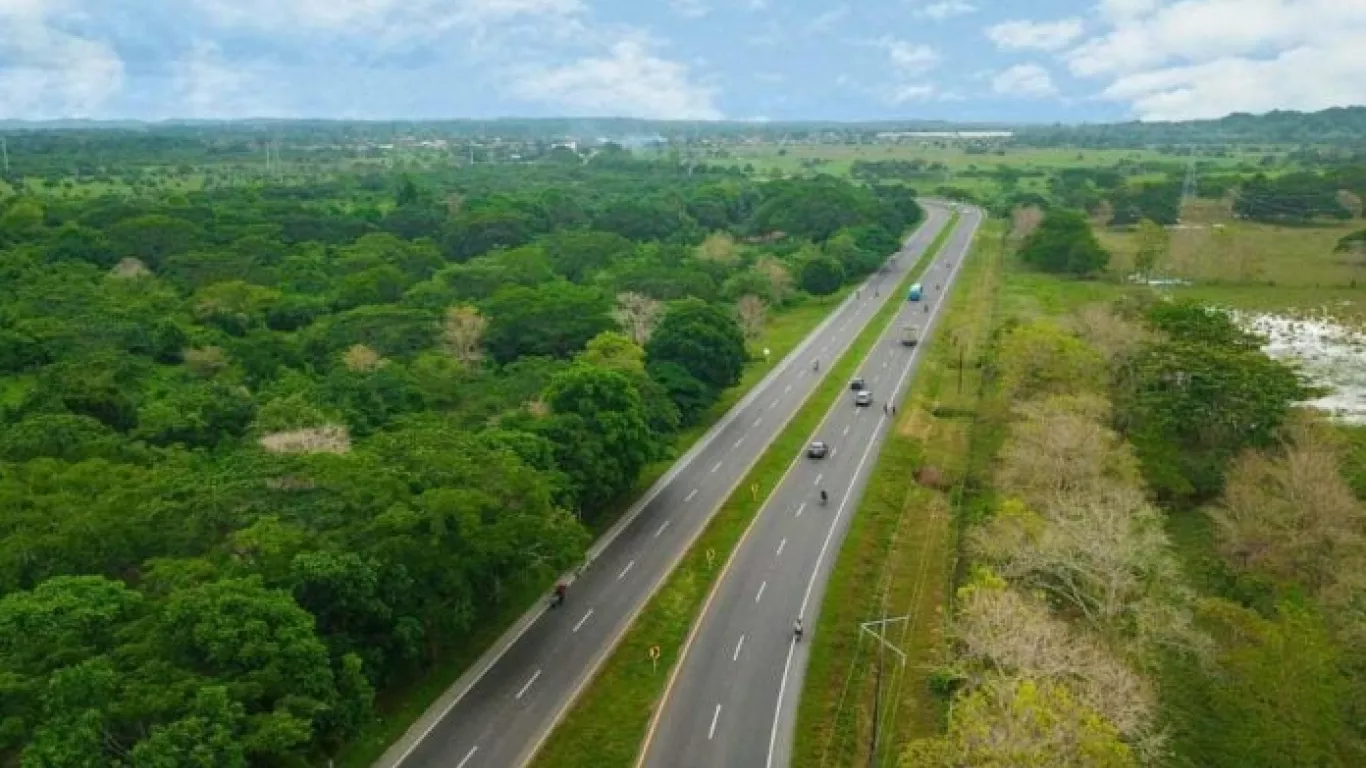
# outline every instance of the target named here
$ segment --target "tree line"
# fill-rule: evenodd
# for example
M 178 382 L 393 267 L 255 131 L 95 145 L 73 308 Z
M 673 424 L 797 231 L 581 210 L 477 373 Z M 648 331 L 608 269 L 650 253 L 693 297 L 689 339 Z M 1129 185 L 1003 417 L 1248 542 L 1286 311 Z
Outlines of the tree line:
M 0 762 L 29 766 L 296 765 L 333 752 L 373 717 L 376 694 L 401 689 L 482 627 L 579 561 L 593 530 L 631 492 L 646 464 L 670 457 L 676 432 L 700 421 L 725 389 L 737 383 L 769 311 L 832 292 L 876 269 L 922 215 L 909 188 L 859 186 L 827 177 L 760 184 L 742 175 L 635 162 L 623 151 L 602 163 L 340 177 L 314 185 L 252 186 L 168 196 L 63 199 L 12 196 L 0 207 Z
M 1238 328 L 1226 313 L 1203 306 L 1133 296 L 1111 305 L 1091 305 L 1064 319 L 1006 323 L 988 355 L 991 387 L 979 430 L 996 459 L 992 476 L 967 507 L 969 574 L 955 597 L 951 659 L 933 677 L 937 690 L 952 701 L 945 735 L 913 742 L 902 765 L 1131 766 L 1154 764 L 1216 766 L 1359 765 L 1366 756 L 1366 665 L 1359 644 L 1366 617 L 1357 598 L 1365 569 L 1366 506 L 1346 482 L 1341 444 L 1323 420 L 1294 406 L 1309 393 L 1292 369 L 1263 355 L 1263 340 Z M 1209 544 L 1176 543 L 1172 532 L 1193 530 L 1208 530 Z

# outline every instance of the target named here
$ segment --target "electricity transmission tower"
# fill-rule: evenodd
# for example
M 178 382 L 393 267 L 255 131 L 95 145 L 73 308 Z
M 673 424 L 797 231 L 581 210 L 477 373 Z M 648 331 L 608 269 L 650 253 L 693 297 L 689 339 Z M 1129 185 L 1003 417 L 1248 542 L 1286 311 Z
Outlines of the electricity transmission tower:
M 897 655 L 900 664 L 904 666 L 906 662 L 905 652 L 886 640 L 885 631 L 887 625 L 906 621 L 911 617 L 908 615 L 860 623 L 860 630 L 877 638 L 879 642 L 877 666 L 875 681 L 873 711 L 868 763 L 869 768 L 874 768 L 877 764 L 880 731 L 882 688 L 885 651 L 890 650 Z M 876 626 L 876 633 L 872 628 Z

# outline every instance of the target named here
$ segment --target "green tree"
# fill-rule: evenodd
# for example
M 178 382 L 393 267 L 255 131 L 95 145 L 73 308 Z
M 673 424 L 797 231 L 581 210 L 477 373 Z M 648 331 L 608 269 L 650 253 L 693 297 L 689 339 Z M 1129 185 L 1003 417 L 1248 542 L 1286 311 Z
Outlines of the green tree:
M 1042 271 L 1087 276 L 1103 270 L 1108 263 L 1110 256 L 1101 246 L 1095 236 L 1086 217 L 1078 211 L 1066 209 L 1054 209 L 1047 213 L 1037 229 L 1024 240 L 1019 253 L 1022 261 Z
M 846 276 L 845 270 L 839 261 L 827 255 L 821 254 L 812 256 L 803 261 L 801 265 L 800 282 L 802 289 L 813 295 L 822 296 L 833 294 L 844 283 Z
M 699 381 L 718 392 L 738 382 L 747 356 L 743 334 L 735 319 L 723 309 L 697 299 L 687 299 L 671 305 L 646 345 L 646 353 L 651 364 L 670 362 L 680 365 Z
M 1136 272 L 1145 277 L 1151 276 L 1166 261 L 1170 248 L 1170 235 L 1164 227 L 1150 219 L 1145 218 L 1139 224 L 1137 236 L 1138 246 L 1134 259 Z
M 610 316 L 611 305 L 609 299 L 594 288 L 577 286 L 564 282 L 555 282 L 533 288 L 517 286 L 505 288 L 483 303 L 481 309 L 488 321 L 484 339 L 491 356 L 500 363 L 509 362 L 519 357 L 543 355 L 558 357 L 570 357 L 598 334 L 615 326 Z
M 570 281 L 583 282 L 593 273 L 621 259 L 628 257 L 634 252 L 635 246 L 631 241 L 620 235 L 610 232 L 580 231 L 567 231 L 553 234 L 544 239 L 545 250 L 556 271 Z

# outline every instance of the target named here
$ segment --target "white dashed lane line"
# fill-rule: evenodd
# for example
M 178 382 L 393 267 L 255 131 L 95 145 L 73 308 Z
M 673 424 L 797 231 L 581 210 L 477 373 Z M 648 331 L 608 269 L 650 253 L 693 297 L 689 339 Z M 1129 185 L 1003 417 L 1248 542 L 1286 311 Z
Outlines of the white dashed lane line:
M 817 475 L 813 484 L 819 486 L 823 478 L 823 473 Z
M 689 493 L 685 498 L 685 503 L 691 501 L 695 497 L 698 492 L 698 489 L 692 489 Z
M 531 677 L 518 692 L 515 697 L 518 701 L 522 698 L 542 673 L 542 670 L 538 668 Z
M 711 740 L 714 738 L 715 731 L 722 705 L 718 703 L 715 709 L 709 730 L 708 739 Z
M 739 638 L 734 652 L 732 660 L 737 661 L 744 643 L 745 637 L 743 633 Z
M 800 517 L 804 511 L 806 504 L 802 502 L 797 508 L 795 513 L 795 517 Z
M 464 768 L 478 750 L 477 746 L 471 748 L 462 760 L 457 764 L 456 768 Z
M 718 461 L 709 472 L 713 473 L 717 472 L 722 465 L 722 462 Z
M 780 557 L 785 547 L 786 542 L 786 538 L 781 540 L 779 545 L 775 554 L 776 557 Z
M 766 588 L 766 580 L 761 585 L 756 594 L 755 602 L 758 603 L 761 599 Z
M 669 526 L 671 522 L 666 520 L 660 527 L 654 535 L 654 538 L 657 538 L 664 533 L 664 532 Z
M 587 620 L 592 616 L 594 611 L 590 608 L 584 615 L 575 625 L 572 632 L 577 633 Z
M 633 568 L 635 560 L 631 560 L 620 573 L 617 578 L 617 580 L 620 580 L 626 576 L 629 571 Z

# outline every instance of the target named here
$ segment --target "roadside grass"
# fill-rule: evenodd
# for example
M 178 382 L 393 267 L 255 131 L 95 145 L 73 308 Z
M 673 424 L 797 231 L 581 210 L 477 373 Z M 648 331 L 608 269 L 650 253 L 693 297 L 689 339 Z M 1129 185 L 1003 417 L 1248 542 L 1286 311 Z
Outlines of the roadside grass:
M 928 346 L 892 433 L 888 436 L 836 562 L 822 606 L 799 707 L 793 766 L 849 766 L 867 761 L 873 720 L 879 641 L 860 628 L 860 623 L 884 617 L 909 617 L 886 627 L 886 640 L 907 655 L 904 668 L 892 652 L 886 652 L 881 707 L 880 764 L 894 764 L 905 741 L 938 733 L 943 717 L 943 702 L 932 694 L 928 677 L 944 658 L 944 618 L 952 586 L 956 554 L 953 506 L 969 467 L 971 431 L 982 385 L 982 356 L 987 347 L 1002 275 L 1002 223 L 990 220 L 983 225 L 954 288 L 946 314 L 926 342 Z M 942 473 L 941 491 L 920 486 L 914 472 L 929 466 Z
M 463 642 L 444 649 L 440 661 L 407 683 L 389 687 L 376 701 L 377 718 L 369 724 L 333 758 L 336 768 L 366 768 L 381 756 L 494 642 L 544 594 L 547 585 L 529 584 L 511 593 L 497 616 L 473 629 Z M 720 400 L 709 409 L 699 424 L 680 433 L 676 438 L 672 456 L 683 455 L 718 420 L 812 331 L 855 287 L 849 286 L 828 297 L 813 297 L 771 313 L 763 335 L 752 347 L 758 349 L 769 348 L 771 354 L 766 361 L 761 355 L 747 365 L 740 383 L 724 392 Z M 674 463 L 674 457 L 646 466 L 634 490 L 598 520 L 591 532 L 596 537 L 612 525 Z
M 791 420 L 737 486 L 628 629 L 600 669 L 533 760 L 533 766 L 560 768 L 597 768 L 633 765 L 654 711 L 692 625 L 725 562 L 816 427 L 900 307 L 900 296 L 923 271 L 959 222 L 956 214 L 866 327 L 828 370 L 825 380 L 808 397 Z M 657 666 L 651 663 L 647 652 L 654 645 L 661 649 Z M 715 555 L 710 565 L 706 553 L 710 550 Z M 756 484 L 760 490 L 756 495 L 750 491 Z

